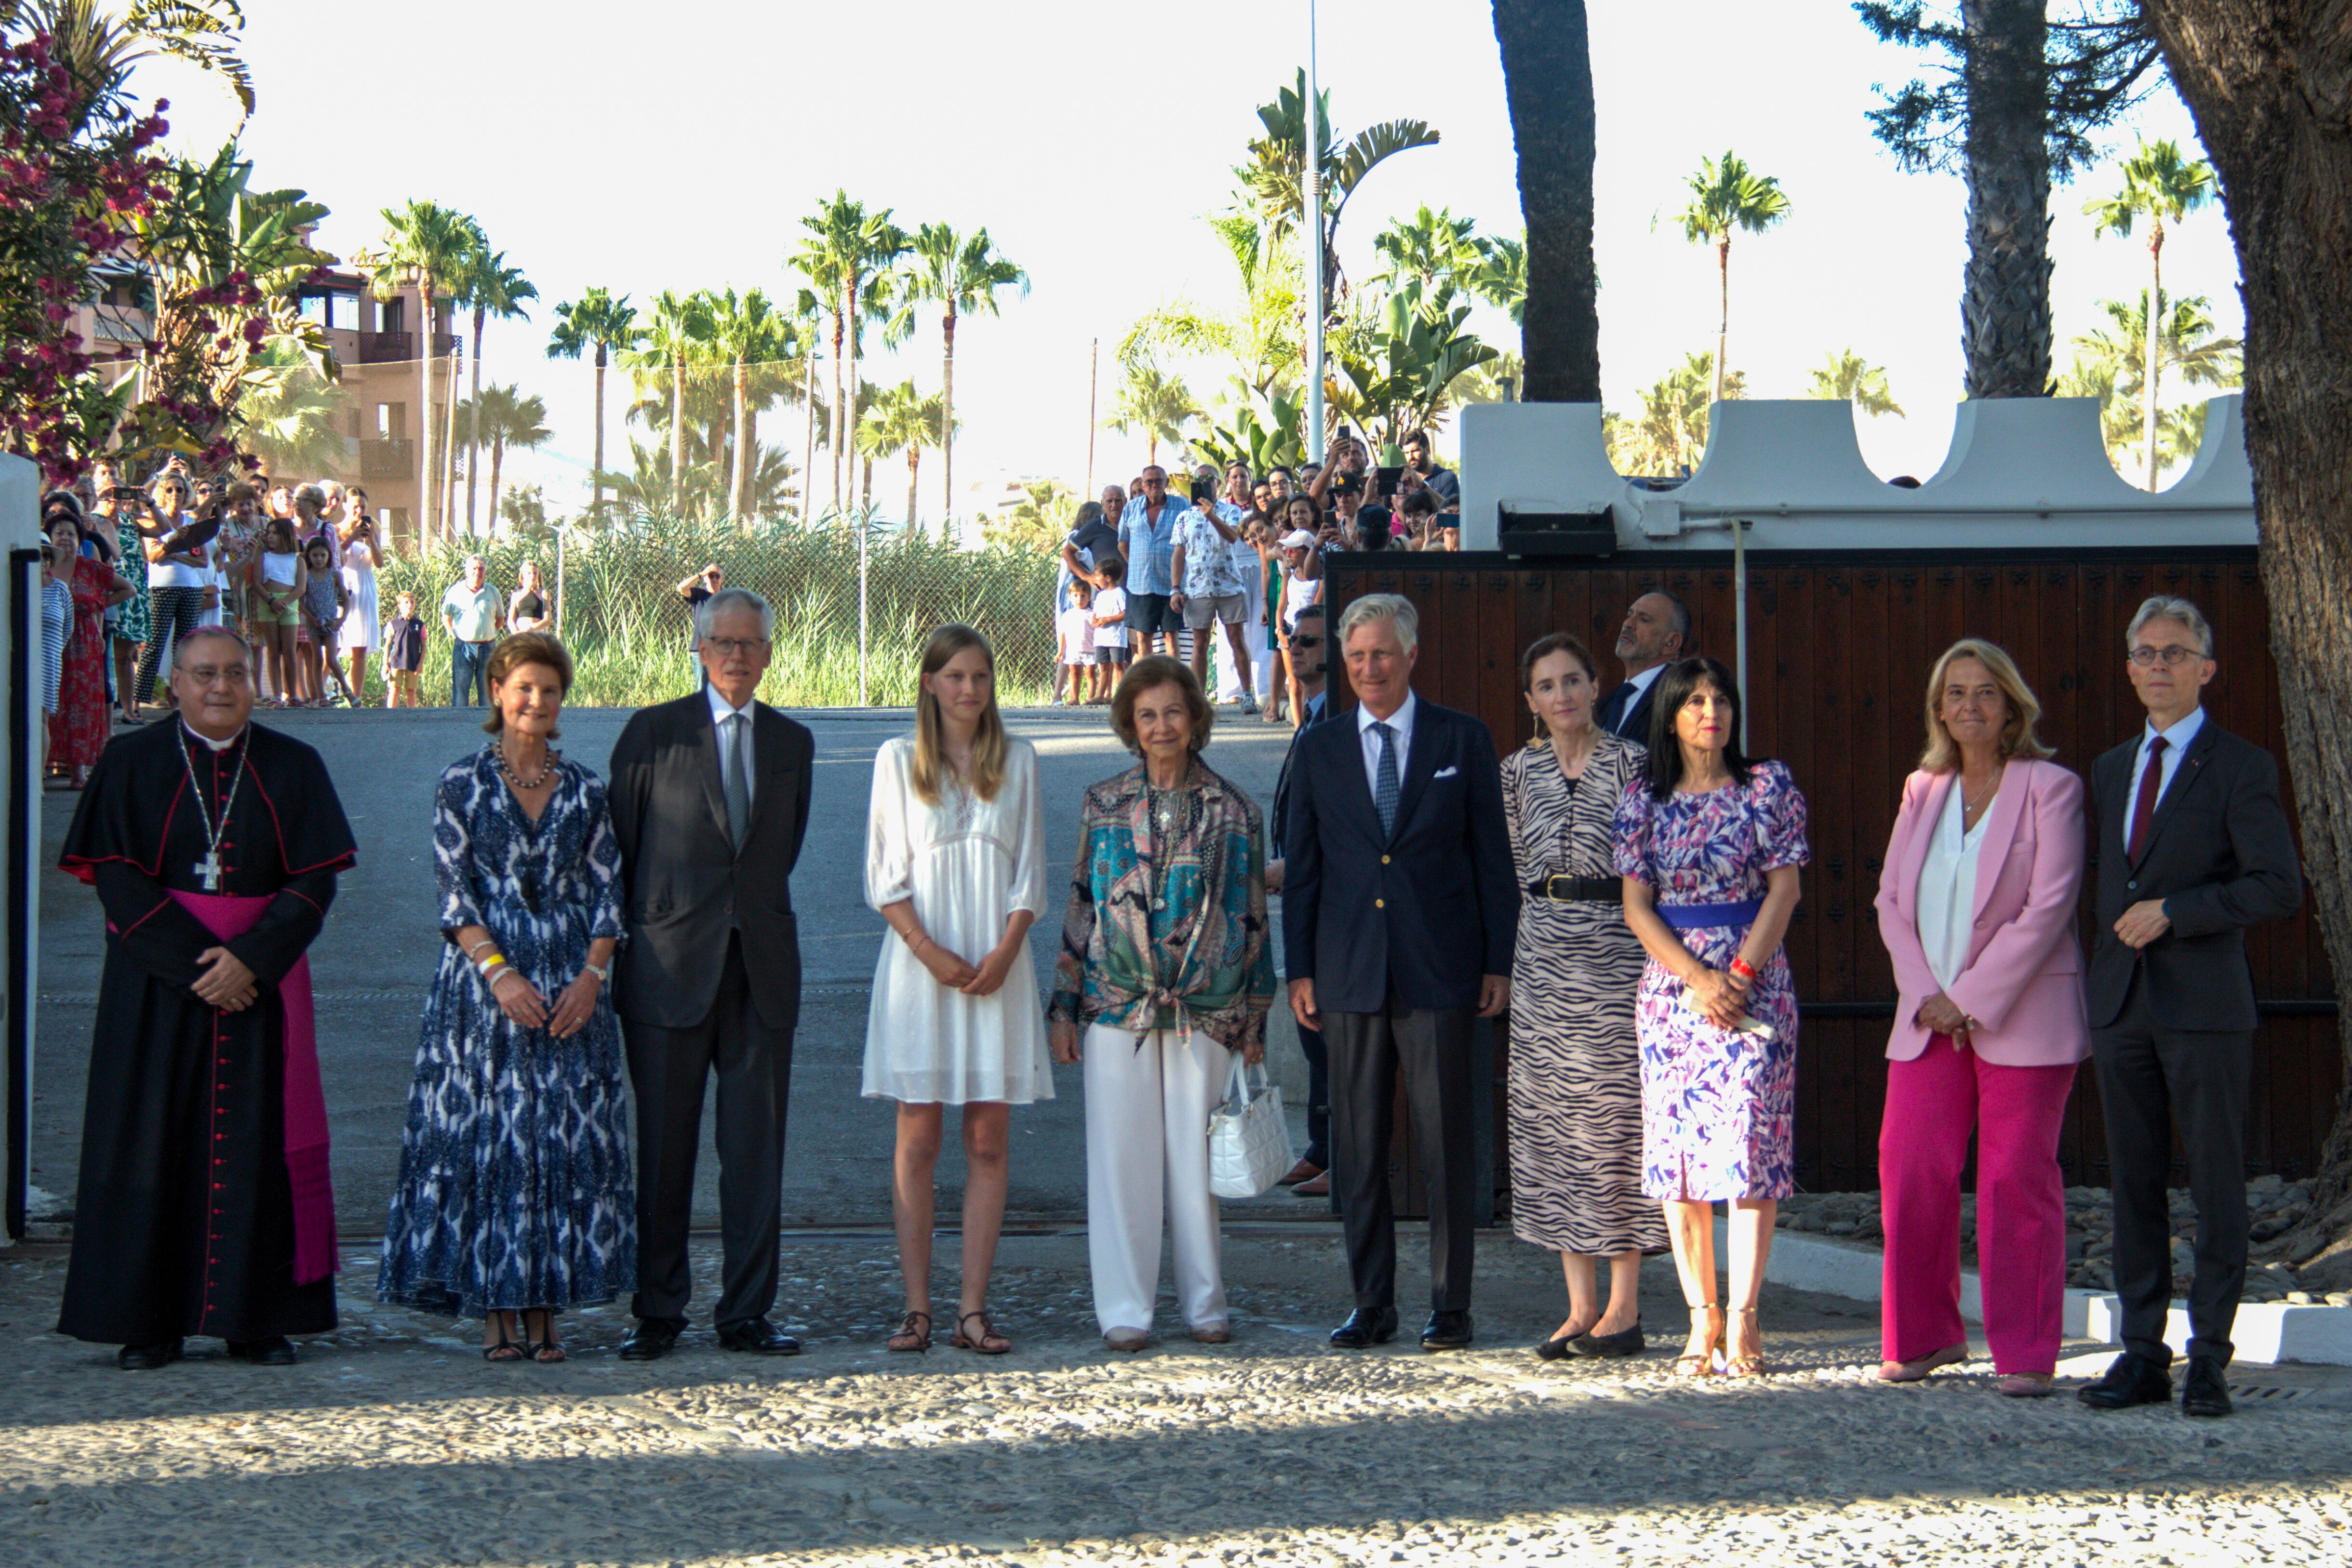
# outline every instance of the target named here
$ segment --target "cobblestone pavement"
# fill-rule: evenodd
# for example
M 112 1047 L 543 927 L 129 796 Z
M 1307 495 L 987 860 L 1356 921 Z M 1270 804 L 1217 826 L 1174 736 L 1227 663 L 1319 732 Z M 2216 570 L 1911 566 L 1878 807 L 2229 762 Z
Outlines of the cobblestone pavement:
M 1140 1356 L 1112 1356 L 1093 1334 L 1081 1235 L 1063 1230 L 1007 1239 L 994 1307 L 1016 1353 L 992 1361 L 940 1347 L 924 1358 L 879 1352 L 898 1294 L 891 1244 L 876 1234 L 793 1237 L 779 1316 L 808 1339 L 806 1355 L 773 1362 L 719 1353 L 700 1324 L 672 1358 L 645 1366 L 611 1354 L 627 1320 L 616 1307 L 564 1320 L 575 1359 L 559 1367 L 484 1365 L 477 1328 L 370 1305 L 373 1258 L 349 1250 L 343 1330 L 309 1343 L 290 1371 L 230 1364 L 202 1341 L 188 1363 L 151 1375 L 117 1372 L 107 1351 L 48 1333 L 65 1260 L 54 1246 L 0 1253 L 0 1334 L 16 1351 L 0 1401 L 0 1540 L 10 1565 L 188 1565 L 924 1563 L 983 1558 L 1019 1563 L 1871 1563 L 2067 1564 L 2342 1563 L 2352 1555 L 2352 1375 L 2318 1370 L 2245 1368 L 2237 1418 L 2193 1424 L 2168 1407 L 2098 1416 L 2072 1400 L 2003 1401 L 1981 1359 L 1909 1388 L 1877 1385 L 1872 1308 L 1774 1290 L 1765 1302 L 1772 1378 L 1755 1384 L 1676 1381 L 1668 1362 L 1682 1314 L 1669 1266 L 1645 1268 L 1644 1315 L 1659 1348 L 1630 1363 L 1541 1364 L 1527 1352 L 1562 1312 L 1556 1263 L 1500 1234 L 1481 1238 L 1477 1349 L 1437 1357 L 1403 1345 L 1350 1355 L 1321 1344 L 1344 1306 L 1338 1238 L 1327 1224 L 1234 1226 L 1225 1249 L 1237 1337 L 1224 1347 L 1192 1343 L 1163 1302 L 1160 1339 Z M 698 1242 L 699 1300 L 708 1301 L 718 1260 Z M 939 1279 L 941 1303 L 953 1300 L 951 1240 Z

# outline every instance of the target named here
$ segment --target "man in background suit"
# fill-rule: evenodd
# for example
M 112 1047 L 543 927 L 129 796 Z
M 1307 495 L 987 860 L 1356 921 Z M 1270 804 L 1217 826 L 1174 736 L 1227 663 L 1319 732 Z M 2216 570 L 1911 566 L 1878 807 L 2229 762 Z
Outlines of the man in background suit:
M 620 1349 L 623 1359 L 656 1360 L 684 1330 L 691 1284 L 687 1251 L 701 1107 L 714 1069 L 724 1275 L 714 1318 L 723 1348 L 768 1354 L 796 1354 L 799 1343 L 767 1321 L 778 1286 L 782 1160 L 801 967 L 789 881 L 807 828 L 813 756 L 812 732 L 754 697 L 772 654 L 772 612 L 758 594 L 723 588 L 698 607 L 696 634 L 709 684 L 698 694 L 637 712 L 613 749 L 611 799 L 623 863 L 627 938 L 617 957 L 615 1000 L 624 1026 L 636 1108 L 640 1284 L 631 1307 L 639 1321 Z
M 1692 622 L 1688 609 L 1677 596 L 1662 590 L 1643 593 L 1630 605 L 1613 651 L 1625 668 L 1626 679 L 1603 697 L 1595 711 L 1595 722 L 1611 733 L 1647 746 L 1652 711 L 1651 695 L 1662 668 L 1688 653 Z
M 1350 602 L 1336 628 L 1357 710 L 1300 732 L 1283 837 L 1286 854 L 1285 937 L 1291 1007 L 1301 1027 L 1326 1030 L 1332 1086 L 1332 1175 L 1341 1205 L 1356 1308 L 1329 1341 L 1341 1348 L 1362 1348 L 1395 1337 L 1395 1240 L 1388 1166 L 1396 1080 L 1401 1068 L 1425 1175 L 1431 1228 L 1433 1312 L 1421 1337 L 1425 1350 L 1454 1349 L 1471 1343 L 1470 1294 L 1475 1232 L 1472 1019 L 1506 1010 L 1518 906 L 1493 737 L 1477 718 L 1417 700 L 1408 683 L 1417 654 L 1417 612 L 1402 596 L 1373 593 Z
M 1318 602 L 1300 609 L 1289 645 L 1293 671 L 1298 683 L 1303 705 L 1298 727 L 1280 770 L 1268 825 L 1274 852 L 1265 868 L 1267 891 L 1274 895 L 1283 893 L 1286 866 L 1282 849 L 1282 836 L 1286 821 L 1292 773 L 1304 731 L 1326 716 L 1327 615 Z M 1290 1186 L 1297 1196 L 1327 1198 L 1329 1193 L 1329 1085 L 1328 1051 L 1321 1030 L 1299 1027 L 1300 1048 L 1309 1066 L 1307 1151 L 1277 1185 Z
M 2116 1283 L 2124 1313 L 2123 1352 L 2100 1379 L 2077 1392 L 2082 1403 L 2107 1410 L 2170 1399 L 2166 1328 L 2173 1283 L 2167 1183 L 2172 1129 L 2179 1128 L 2198 1215 L 2184 1414 L 2221 1417 L 2231 1409 L 2225 1375 L 2249 1244 L 2243 1151 L 2256 1009 L 2243 938 L 2247 926 L 2292 915 L 2301 901 L 2302 877 L 2271 754 L 2221 729 L 2200 706 L 2201 690 L 2216 672 L 2210 625 L 2193 603 L 2161 595 L 2142 604 L 2127 631 L 2128 677 L 2148 714 L 2140 736 L 2100 757 L 2093 768 L 2098 933 L 2085 989 L 2111 1166 Z

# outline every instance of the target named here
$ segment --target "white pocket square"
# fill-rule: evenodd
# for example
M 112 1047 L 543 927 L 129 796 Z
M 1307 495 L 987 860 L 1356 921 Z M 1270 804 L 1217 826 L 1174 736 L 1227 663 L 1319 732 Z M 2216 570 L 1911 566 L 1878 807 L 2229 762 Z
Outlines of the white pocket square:
M 1433 779 L 1455 776 L 1459 771 L 1458 767 L 1448 767 L 1435 772 L 1433 776 Z

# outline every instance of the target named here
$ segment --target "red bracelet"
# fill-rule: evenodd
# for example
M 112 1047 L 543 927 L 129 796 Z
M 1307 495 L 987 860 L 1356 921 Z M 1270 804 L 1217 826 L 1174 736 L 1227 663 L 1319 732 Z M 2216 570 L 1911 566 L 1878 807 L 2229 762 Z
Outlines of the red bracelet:
M 1753 981 L 1756 977 L 1756 971 L 1742 957 L 1735 956 L 1727 966 L 1728 972 L 1743 979 Z

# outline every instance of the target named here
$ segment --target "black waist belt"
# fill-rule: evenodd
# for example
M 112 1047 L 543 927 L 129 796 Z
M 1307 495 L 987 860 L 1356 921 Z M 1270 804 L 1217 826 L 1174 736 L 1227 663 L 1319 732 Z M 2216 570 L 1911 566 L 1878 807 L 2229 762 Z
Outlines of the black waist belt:
M 1525 890 L 1529 896 L 1558 901 L 1577 901 L 1618 904 L 1622 903 L 1622 881 L 1617 878 L 1592 878 L 1555 875 L 1528 884 Z

